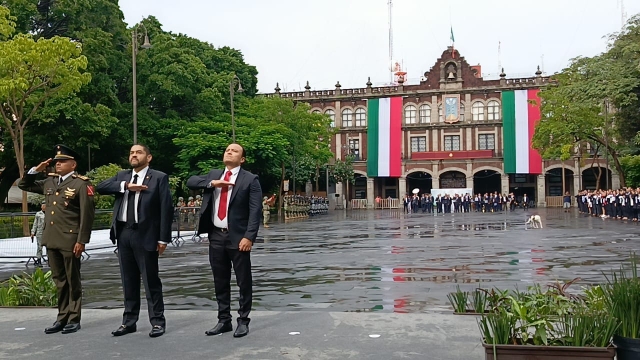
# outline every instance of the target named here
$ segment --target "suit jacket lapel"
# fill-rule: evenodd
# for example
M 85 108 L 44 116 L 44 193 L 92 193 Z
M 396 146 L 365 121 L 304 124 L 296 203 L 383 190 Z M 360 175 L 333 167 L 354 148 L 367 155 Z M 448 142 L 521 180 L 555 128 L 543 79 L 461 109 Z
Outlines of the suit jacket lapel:
M 149 168 L 143 180 L 142 185 L 144 185 L 148 186 L 148 182 L 149 183 L 153 173 L 151 169 Z M 138 212 L 138 221 L 140 221 L 140 205 L 142 202 L 143 195 L 146 191 L 140 191 L 138 198 L 138 208 L 137 206 Z
M 231 205 L 238 191 L 241 187 L 245 178 L 244 170 L 240 169 L 236 179 L 235 184 L 233 188 L 229 202 L 229 205 Z
M 124 177 L 121 178 L 120 181 L 130 182 L 131 180 L 133 170 L 131 168 L 123 173 L 120 174 L 124 174 Z M 124 202 L 124 197 L 125 196 L 121 197 L 118 206 L 117 214 L 114 215 L 118 216 L 122 213 L 122 209 Z

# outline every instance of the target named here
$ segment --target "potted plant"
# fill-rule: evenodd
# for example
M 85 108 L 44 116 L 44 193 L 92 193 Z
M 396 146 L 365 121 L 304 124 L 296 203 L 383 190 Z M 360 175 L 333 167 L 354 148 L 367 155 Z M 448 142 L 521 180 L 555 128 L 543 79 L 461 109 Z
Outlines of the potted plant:
M 617 348 L 618 360 L 640 359 L 640 280 L 638 277 L 638 259 L 635 253 L 631 255 L 629 267 L 622 265 L 619 272 L 613 272 L 611 276 L 607 278 L 607 283 L 602 286 L 601 296 L 607 313 L 617 319 L 619 325 L 613 339 L 613 341 Z
M 448 293 L 447 297 L 454 310 L 454 314 L 459 315 L 479 315 L 488 312 L 488 308 L 491 308 L 494 300 L 501 298 L 495 294 L 501 294 L 492 289 L 490 291 L 482 288 L 477 288 L 472 292 L 465 292 L 461 290 L 459 286 L 456 286 L 456 292 Z M 471 308 L 467 307 L 471 304 Z
M 588 302 L 578 298 L 567 296 L 553 286 L 544 292 L 538 287 L 534 287 L 528 292 L 518 292 L 503 299 L 501 306 L 496 306 L 492 312 L 481 317 L 478 322 L 484 342 L 485 358 L 497 360 L 503 359 L 550 360 L 606 359 L 611 360 L 615 357 L 615 349 L 611 344 L 611 339 L 617 327 L 617 320 L 605 311 L 591 308 Z

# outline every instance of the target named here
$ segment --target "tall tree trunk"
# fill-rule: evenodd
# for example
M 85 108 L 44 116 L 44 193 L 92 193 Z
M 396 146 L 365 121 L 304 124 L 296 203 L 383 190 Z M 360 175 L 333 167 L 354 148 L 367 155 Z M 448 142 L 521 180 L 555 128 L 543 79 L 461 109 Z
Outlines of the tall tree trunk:
M 17 165 L 15 162 L 8 165 L 0 175 L 0 199 L 2 199 L 2 204 L 0 204 L 0 208 L 4 209 L 4 202 L 7 198 L 8 194 L 16 179 L 18 179 L 20 175 L 18 169 Z
M 16 161 L 18 166 L 19 178 L 23 178 L 25 173 L 24 154 L 24 141 L 23 128 L 17 125 L 15 130 L 16 136 L 13 140 L 16 157 Z M 25 216 L 24 215 L 22 220 L 23 228 L 23 236 L 30 236 L 29 221 L 28 217 Z M 22 192 L 22 212 L 24 213 L 28 212 L 27 196 L 26 192 Z
M 614 160 L 614 164 L 619 176 L 620 182 L 620 187 L 626 187 L 626 181 L 623 170 L 618 157 L 617 153 L 613 152 L 611 152 L 612 159 Z

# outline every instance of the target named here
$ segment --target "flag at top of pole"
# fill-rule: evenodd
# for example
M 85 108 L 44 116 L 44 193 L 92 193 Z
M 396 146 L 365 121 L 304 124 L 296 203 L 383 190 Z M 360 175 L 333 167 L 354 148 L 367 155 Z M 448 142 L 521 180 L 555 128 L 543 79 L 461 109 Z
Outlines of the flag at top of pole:
M 453 30 L 451 25 L 451 33 L 450 37 L 452 49 L 452 57 L 455 58 L 455 40 Z

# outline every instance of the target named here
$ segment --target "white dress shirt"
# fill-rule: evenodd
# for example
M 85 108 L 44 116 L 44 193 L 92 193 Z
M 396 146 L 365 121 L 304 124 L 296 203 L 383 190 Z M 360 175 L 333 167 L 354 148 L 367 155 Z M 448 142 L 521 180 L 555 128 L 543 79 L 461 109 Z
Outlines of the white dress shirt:
M 231 197 L 233 186 L 229 186 L 229 189 L 227 195 L 227 210 L 225 219 L 219 219 L 218 214 L 218 210 L 220 202 L 221 187 L 216 187 L 214 193 L 215 200 L 214 201 L 214 227 L 226 229 L 228 228 L 228 218 L 229 214 L 228 209 Z M 225 175 L 227 171 L 231 171 L 233 173 L 228 181 L 235 184 L 240 168 L 239 166 L 232 169 L 225 169 L 219 180 L 224 180 Z
M 128 181 L 122 181 L 121 184 L 120 192 L 124 194 L 123 200 L 122 209 L 118 217 L 118 221 L 127 222 L 127 215 L 128 197 L 129 191 L 125 189 L 125 185 Z M 135 172 L 135 170 L 132 170 L 131 179 L 128 183 L 139 185 L 143 184 L 144 179 L 148 171 L 149 167 L 147 166 L 139 172 Z M 135 196 L 134 213 L 136 218 L 135 221 L 137 224 L 138 220 L 138 207 L 140 192 L 136 192 Z M 138 175 L 137 182 L 133 183 L 133 179 L 136 174 Z M 158 241 L 159 244 L 169 244 L 166 242 Z
M 127 215 L 128 199 L 129 191 L 125 189 L 125 185 L 126 181 L 121 181 L 121 188 L 120 192 L 124 193 L 123 202 L 120 213 L 118 219 L 119 221 L 126 222 L 127 220 Z M 129 182 L 131 184 L 141 185 L 143 182 L 149 168 L 148 166 L 136 173 L 134 169 L 132 172 L 131 179 Z M 138 203 L 140 192 L 136 192 L 135 197 L 134 211 L 135 217 L 135 222 L 138 223 Z M 136 174 L 138 175 L 137 182 L 134 182 L 133 179 Z

